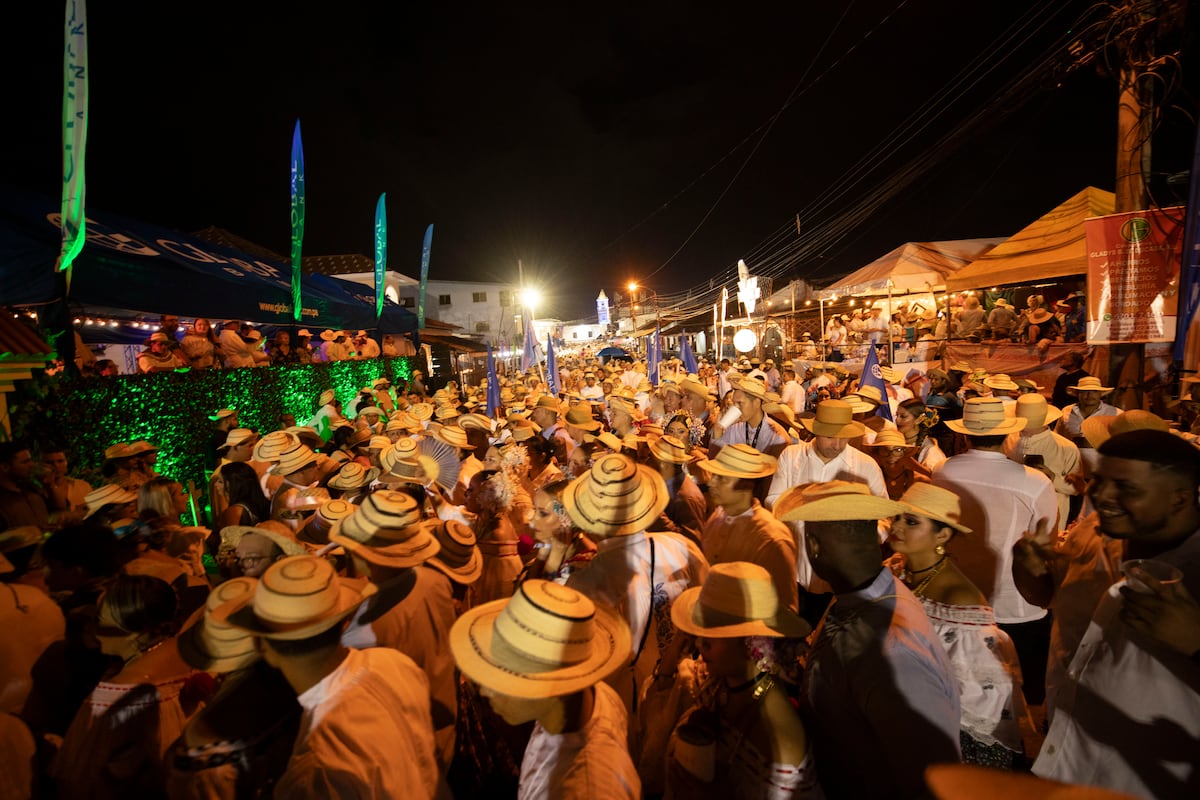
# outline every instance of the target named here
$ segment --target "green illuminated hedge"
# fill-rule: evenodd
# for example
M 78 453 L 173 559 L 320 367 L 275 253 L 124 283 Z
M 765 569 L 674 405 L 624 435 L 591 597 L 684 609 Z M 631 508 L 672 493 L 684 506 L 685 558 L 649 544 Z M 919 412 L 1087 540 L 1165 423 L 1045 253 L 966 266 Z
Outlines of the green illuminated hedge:
M 100 472 L 105 448 L 116 442 L 146 439 L 159 446 L 158 471 L 185 484 L 193 480 L 198 490 L 205 491 L 204 450 L 214 427 L 208 416 L 223 407 L 237 408 L 240 425 L 264 433 L 277 429 L 279 416 L 291 413 L 302 426 L 316 410 L 316 400 L 323 389 L 332 388 L 349 411 L 358 391 L 382 375 L 395 383 L 410 378 L 415 359 L 398 357 L 300 366 L 266 366 L 251 368 L 170 372 L 108 378 L 67 378 L 54 375 L 17 383 L 17 391 L 9 396 L 14 438 L 29 442 L 37 452 L 46 441 L 64 446 L 71 462 L 71 472 L 97 486 L 104 482 Z

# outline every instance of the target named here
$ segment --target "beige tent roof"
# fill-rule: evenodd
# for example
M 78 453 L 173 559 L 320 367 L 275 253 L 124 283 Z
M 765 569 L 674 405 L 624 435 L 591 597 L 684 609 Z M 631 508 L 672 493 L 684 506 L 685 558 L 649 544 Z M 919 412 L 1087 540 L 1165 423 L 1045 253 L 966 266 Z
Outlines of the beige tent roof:
M 955 274 L 947 282 L 948 290 L 955 291 L 990 286 L 1030 283 L 1056 278 L 1085 274 L 1087 267 L 1087 253 L 1084 228 L 1085 219 L 1114 213 L 1114 193 L 1088 186 Z
M 929 291 L 930 287 L 936 290 L 944 288 L 948 276 L 963 268 L 1004 240 L 988 238 L 933 242 L 912 242 L 906 243 L 819 292 L 819 298 L 824 300 L 851 295 L 887 295 L 889 279 L 892 283 L 892 291 L 901 294 L 911 291 Z

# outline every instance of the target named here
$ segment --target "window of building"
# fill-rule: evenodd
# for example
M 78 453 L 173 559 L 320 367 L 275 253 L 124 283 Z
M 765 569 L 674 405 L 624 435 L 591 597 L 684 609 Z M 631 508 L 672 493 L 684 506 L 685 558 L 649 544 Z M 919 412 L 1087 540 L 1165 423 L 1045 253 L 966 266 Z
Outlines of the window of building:
M 443 306 L 447 306 L 451 305 L 451 295 L 447 294 L 439 294 L 438 299 L 439 305 Z
M 475 331 L 478 333 L 486 333 L 490 332 L 490 322 L 477 322 L 475 326 Z
M 512 291 L 502 290 L 499 293 L 499 300 L 501 308 L 506 308 L 512 306 Z
M 472 297 L 473 303 L 487 303 L 487 292 L 473 292 Z
M 416 304 L 416 301 L 414 297 L 400 297 L 400 303 L 401 307 L 408 308 L 415 308 Z
M 575 339 L 579 339 L 578 332 L 573 332 L 572 334 L 572 338 Z

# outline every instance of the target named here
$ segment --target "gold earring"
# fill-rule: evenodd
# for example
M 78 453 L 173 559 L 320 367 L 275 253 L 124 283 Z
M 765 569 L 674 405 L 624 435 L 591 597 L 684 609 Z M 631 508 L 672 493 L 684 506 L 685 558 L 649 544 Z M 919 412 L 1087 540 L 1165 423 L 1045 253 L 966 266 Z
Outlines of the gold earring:
M 935 548 L 935 553 L 939 556 L 944 556 L 946 551 L 942 544 L 938 544 Z

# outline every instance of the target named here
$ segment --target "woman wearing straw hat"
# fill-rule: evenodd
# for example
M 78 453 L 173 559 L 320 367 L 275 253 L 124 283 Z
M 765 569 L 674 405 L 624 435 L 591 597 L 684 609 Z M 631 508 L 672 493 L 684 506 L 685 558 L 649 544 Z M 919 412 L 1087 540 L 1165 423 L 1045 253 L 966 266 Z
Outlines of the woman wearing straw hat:
M 799 682 L 797 647 L 811 629 L 807 622 L 780 605 L 768 572 L 754 564 L 733 562 L 713 566 L 702 587 L 686 590 L 671 608 L 675 627 L 698 638 L 699 651 L 708 668 L 709 681 L 700 688 L 700 702 L 673 733 L 668 749 L 666 796 L 681 798 L 700 796 L 746 799 L 780 797 L 821 798 L 804 727 L 782 684 Z
M 945 649 L 958 683 L 962 711 L 960 741 L 965 762 L 1012 769 L 1023 750 L 1022 723 L 1032 727 L 1021 690 L 1020 666 L 1011 639 L 996 626 L 994 614 L 979 589 L 960 571 L 947 554 L 947 546 L 958 533 L 969 535 L 972 531 L 961 523 L 960 499 L 952 491 L 924 483 L 912 486 L 899 500 L 904 510 L 891 518 L 889 540 L 895 554 L 887 563 L 919 600 Z
M 374 585 L 339 578 L 327 559 L 309 555 L 287 558 L 273 564 L 257 582 L 254 592 L 237 598 L 213 610 L 211 618 L 256 636 L 264 660 L 284 675 L 305 711 L 287 768 L 274 791 L 277 797 L 433 797 L 438 790 L 439 776 L 435 757 L 428 680 L 411 658 L 388 648 L 348 649 L 339 642 L 347 619 L 375 590 Z
M 920 481 L 928 482 L 932 473 L 915 459 L 916 448 L 908 444 L 898 431 L 886 429 L 877 434 L 873 442 L 863 444 L 875 459 L 881 469 L 889 497 L 894 500 L 898 498 L 913 485 Z
M 929 408 L 921 399 L 914 397 L 901 402 L 895 410 L 895 422 L 897 429 L 904 437 L 907 444 L 916 448 L 914 459 L 929 471 L 935 469 L 948 458 L 939 445 L 936 439 L 928 434 L 941 422 L 938 412 Z
M 602 681 L 628 661 L 631 643 L 629 629 L 617 615 L 574 590 L 547 581 L 533 580 L 523 583 L 512 597 L 472 608 L 454 624 L 449 644 L 461 672 L 479 688 L 496 713 L 512 726 L 535 722 L 521 765 L 518 797 L 640 798 L 641 784 L 628 752 L 626 712 L 617 694 Z
M 167 795 L 175 800 L 182 798 L 232 798 L 243 793 L 267 796 L 284 770 L 299 727 L 301 710 L 291 687 L 282 674 L 262 661 L 252 635 L 212 619 L 213 609 L 255 591 L 256 580 L 242 577 L 226 581 L 211 592 L 205 608 L 195 614 L 177 638 L 180 657 L 194 669 L 218 675 L 219 687 L 216 693 L 190 721 L 167 753 Z
M 534 547 L 534 556 L 522 574 L 521 580 L 540 578 L 563 583 L 574 570 L 585 567 L 596 554 L 596 545 L 574 526 L 562 502 L 562 494 L 571 481 L 563 479 L 546 485 L 536 491 L 533 498 L 532 516 L 530 524 L 537 542 Z
M 473 515 L 472 528 L 484 560 L 483 573 L 479 581 L 472 589 L 472 605 L 511 596 L 515 581 L 524 566 L 519 553 L 519 540 L 509 515 L 517 488 L 510 477 L 502 470 L 483 470 L 472 476 L 465 492 L 465 509 Z

